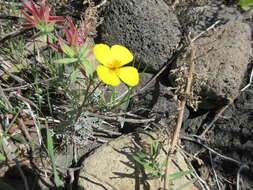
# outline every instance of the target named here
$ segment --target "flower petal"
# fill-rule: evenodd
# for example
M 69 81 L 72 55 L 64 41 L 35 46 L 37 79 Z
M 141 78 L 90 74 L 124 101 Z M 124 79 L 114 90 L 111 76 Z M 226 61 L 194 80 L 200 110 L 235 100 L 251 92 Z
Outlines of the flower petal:
M 119 45 L 113 45 L 111 48 L 111 50 L 113 58 L 119 62 L 120 62 L 120 66 L 126 65 L 126 64 L 130 63 L 133 59 L 133 55 L 126 47 Z
M 109 46 L 105 44 L 96 44 L 93 50 L 95 56 L 98 61 L 102 64 L 106 66 L 111 68 L 112 59 L 111 50 Z
M 120 80 L 116 73 L 116 71 L 108 68 L 102 65 L 98 65 L 100 66 L 96 66 L 98 67 L 96 68 L 99 79 L 103 81 L 105 83 L 112 86 L 118 86 L 120 84 Z
M 120 79 L 125 83 L 130 86 L 136 86 L 139 82 L 139 76 L 138 71 L 135 67 L 129 66 L 125 67 L 122 67 L 118 69 L 117 74 Z

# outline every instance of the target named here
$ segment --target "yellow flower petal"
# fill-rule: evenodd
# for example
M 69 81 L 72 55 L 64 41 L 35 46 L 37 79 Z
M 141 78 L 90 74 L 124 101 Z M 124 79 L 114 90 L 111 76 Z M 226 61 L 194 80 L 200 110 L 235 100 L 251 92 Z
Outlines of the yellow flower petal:
M 139 82 L 139 77 L 138 70 L 136 68 L 129 66 L 125 67 L 122 67 L 118 69 L 117 74 L 120 79 L 125 83 L 130 86 L 136 86 Z
M 116 71 L 112 69 L 110 69 L 102 65 L 98 65 L 100 66 L 96 66 L 98 67 L 96 68 L 99 79 L 105 83 L 112 86 L 118 86 L 120 84 L 120 80 L 116 73 Z
M 129 63 L 133 60 L 133 55 L 126 47 L 119 45 L 114 45 L 111 47 L 111 51 L 113 59 L 119 62 L 120 62 L 120 63 L 119 67 L 125 65 Z
M 112 55 L 111 50 L 109 46 L 105 44 L 96 44 L 94 48 L 93 47 L 93 51 L 94 55 L 99 62 L 104 65 L 108 67 L 110 67 L 112 63 L 112 57 L 113 59 Z

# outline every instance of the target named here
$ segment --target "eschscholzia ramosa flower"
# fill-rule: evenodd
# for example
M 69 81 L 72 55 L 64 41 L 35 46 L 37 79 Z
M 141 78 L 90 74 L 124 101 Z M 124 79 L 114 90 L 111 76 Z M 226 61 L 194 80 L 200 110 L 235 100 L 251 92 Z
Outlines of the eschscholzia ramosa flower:
M 121 82 L 122 81 L 126 84 L 130 86 L 136 86 L 139 82 L 139 76 L 138 71 L 135 67 L 129 66 L 124 66 L 133 61 L 133 55 L 126 47 L 119 45 L 114 45 L 111 47 L 105 44 L 96 44 L 93 50 L 94 54 L 96 58 L 101 64 L 102 65 L 97 66 L 96 70 L 99 78 L 101 80 L 105 83 L 112 86 L 118 86 Z
M 31 0 L 27 1 L 22 1 L 21 3 L 26 10 L 28 11 L 26 12 L 22 10 L 21 12 L 24 16 L 25 19 L 29 21 L 29 23 L 24 24 L 21 26 L 28 27 L 35 27 L 43 32 L 52 32 L 54 28 L 54 24 L 57 23 L 57 24 L 65 22 L 63 21 L 64 17 L 62 16 L 50 16 L 51 7 L 49 7 L 45 2 L 39 3 L 40 7 L 39 9 L 37 8 L 35 3 Z

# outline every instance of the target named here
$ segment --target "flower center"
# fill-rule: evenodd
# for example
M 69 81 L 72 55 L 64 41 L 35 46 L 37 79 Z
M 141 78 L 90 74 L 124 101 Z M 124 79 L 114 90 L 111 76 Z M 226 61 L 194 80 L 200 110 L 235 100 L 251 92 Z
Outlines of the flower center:
M 119 68 L 120 66 L 120 62 L 117 60 L 113 60 L 111 64 L 110 63 L 110 68 L 113 69 Z

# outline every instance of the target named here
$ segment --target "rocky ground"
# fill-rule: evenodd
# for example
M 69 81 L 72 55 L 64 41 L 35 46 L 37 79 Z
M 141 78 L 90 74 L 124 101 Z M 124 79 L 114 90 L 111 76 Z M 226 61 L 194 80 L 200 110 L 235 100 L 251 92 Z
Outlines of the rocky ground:
M 134 149 L 132 142 L 136 135 L 143 132 L 154 135 L 158 140 L 165 128 L 172 135 L 174 131 L 178 109 L 178 103 L 184 96 L 183 92 L 187 79 L 186 73 L 189 67 L 188 63 L 194 60 L 195 66 L 193 83 L 191 93 L 187 100 L 181 133 L 180 148 L 180 154 L 172 167 L 173 171 L 185 170 L 191 165 L 199 177 L 206 183 L 197 183 L 185 189 L 235 190 L 237 177 L 240 172 L 240 190 L 253 190 L 253 161 L 252 157 L 253 143 L 252 131 L 253 115 L 253 93 L 251 86 L 241 91 L 250 82 L 252 66 L 252 11 L 245 12 L 236 5 L 236 1 L 182 1 L 174 3 L 168 0 L 126 0 L 107 1 L 99 8 L 98 13 L 103 21 L 97 28 L 98 34 L 95 43 L 118 44 L 123 45 L 130 49 L 135 56 L 134 64 L 139 68 L 141 79 L 140 85 L 134 91 L 137 95 L 132 98 L 128 106 L 124 106 L 124 111 L 130 112 L 146 119 L 153 119 L 152 122 L 141 123 L 127 122 L 114 133 L 105 135 L 100 133 L 99 137 L 105 137 L 113 141 L 104 145 L 92 152 L 96 147 L 101 146 L 100 142 L 92 142 L 84 148 L 80 146 L 77 161 L 81 169 L 76 171 L 68 170 L 69 174 L 75 177 L 75 185 L 70 188 L 83 190 L 116 189 L 120 190 L 137 188 L 136 183 L 140 184 L 140 189 L 157 189 L 161 185 L 154 181 L 145 181 L 144 177 L 137 180 L 134 171 L 135 166 L 129 155 Z M 66 168 L 73 166 L 73 146 L 68 146 L 65 153 L 57 155 L 57 165 Z M 50 189 L 50 182 L 45 182 L 37 179 L 29 168 L 22 168 L 27 174 L 29 183 L 38 180 L 37 189 Z M 12 183 L 23 183 L 12 168 L 2 172 L 4 181 Z M 188 41 L 193 39 L 194 57 L 192 57 Z M 124 91 L 124 87 L 120 86 L 117 90 L 118 95 Z M 67 15 L 67 9 L 62 8 L 57 11 L 65 10 Z M 72 12 L 72 14 L 78 17 L 78 13 Z M 188 180 L 183 178 L 181 184 Z
M 182 135 L 193 136 L 191 141 L 182 138 L 182 143 L 188 152 L 199 157 L 205 163 L 199 165 L 193 158 L 192 163 L 201 176 L 209 182 L 211 189 L 222 189 L 231 190 L 236 188 L 236 176 L 240 167 L 246 163 L 250 170 L 243 169 L 242 173 L 241 189 L 247 190 L 252 189 L 251 169 L 252 165 L 251 153 L 252 147 L 251 128 L 252 116 L 252 108 L 251 103 L 252 97 L 251 88 L 240 91 L 249 81 L 252 66 L 251 61 L 251 18 L 231 2 L 198 2 L 192 3 L 188 2 L 175 4 L 174 10 L 169 1 L 133 1 L 113 1 L 103 9 L 104 21 L 99 28 L 99 34 L 98 42 L 103 42 L 111 44 L 120 43 L 131 49 L 135 53 L 137 63 L 146 66 L 149 73 L 155 75 L 165 64 L 167 68 L 149 89 L 151 91 L 134 99 L 131 109 L 136 111 L 138 107 L 144 107 L 152 111 L 143 113 L 149 116 L 154 115 L 162 120 L 169 115 L 175 115 L 176 107 L 172 102 L 175 91 L 168 89 L 182 85 L 178 79 L 184 77 L 178 73 L 171 73 L 172 69 L 183 67 L 190 58 L 186 50 L 177 57 L 177 61 L 170 61 L 178 50 L 178 46 L 185 43 L 185 36 L 191 32 L 194 37 L 218 22 L 210 31 L 206 32 L 195 41 L 196 49 L 196 78 L 193 91 L 193 96 L 198 97 L 199 102 L 197 108 L 189 103 L 183 126 Z M 233 159 L 239 162 L 229 161 L 216 154 L 212 154 L 200 144 L 208 146 L 223 155 Z M 214 119 L 215 121 L 210 129 L 204 133 L 205 129 Z M 172 123 L 165 118 L 165 123 L 170 123 L 170 128 Z M 219 179 L 214 179 L 215 171 Z

